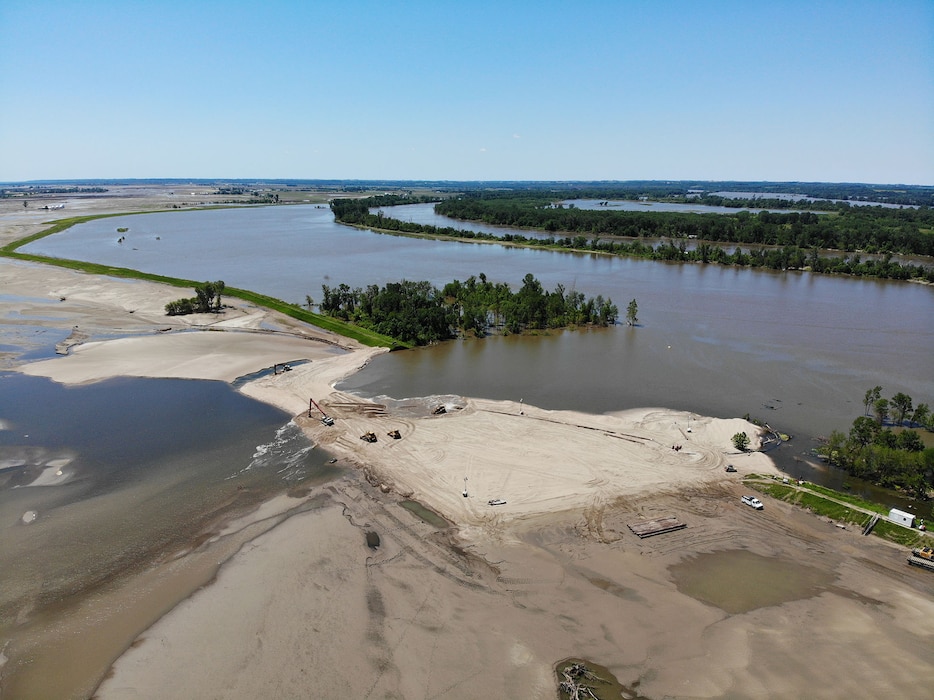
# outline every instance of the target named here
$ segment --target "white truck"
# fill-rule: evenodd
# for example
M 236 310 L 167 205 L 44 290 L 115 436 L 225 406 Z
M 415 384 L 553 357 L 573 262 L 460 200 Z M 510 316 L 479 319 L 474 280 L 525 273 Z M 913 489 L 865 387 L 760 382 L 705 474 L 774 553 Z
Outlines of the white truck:
M 741 497 L 741 502 L 757 510 L 762 510 L 764 507 L 763 503 L 757 498 L 753 496 L 747 495 Z

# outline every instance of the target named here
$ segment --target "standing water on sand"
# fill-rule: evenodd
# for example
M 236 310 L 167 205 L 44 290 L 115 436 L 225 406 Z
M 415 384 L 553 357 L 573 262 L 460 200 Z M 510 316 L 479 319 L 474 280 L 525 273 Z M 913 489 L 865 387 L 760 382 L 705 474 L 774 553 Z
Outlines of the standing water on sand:
M 165 552 L 184 547 L 217 519 L 249 507 L 295 483 L 320 481 L 335 473 L 284 412 L 243 396 L 221 382 L 120 378 L 83 386 L 64 387 L 45 379 L 0 372 L 0 562 L 4 571 L 4 584 L 0 592 L 0 630 L 28 611 L 41 610 L 45 604 L 70 598 Z

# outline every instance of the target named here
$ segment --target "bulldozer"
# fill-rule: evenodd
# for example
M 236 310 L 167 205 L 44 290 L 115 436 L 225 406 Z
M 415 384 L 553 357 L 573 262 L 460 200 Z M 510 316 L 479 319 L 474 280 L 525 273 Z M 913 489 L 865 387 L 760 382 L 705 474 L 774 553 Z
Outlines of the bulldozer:
M 388 432 L 387 435 L 392 438 L 396 440 L 401 439 L 401 434 L 399 430 L 395 429 Z
M 360 439 L 366 442 L 371 443 L 375 443 L 377 440 L 375 433 L 371 432 L 367 432 L 360 436 Z
M 934 572 L 934 548 L 926 546 L 924 547 L 916 548 L 911 551 L 911 555 L 907 558 L 908 564 Z

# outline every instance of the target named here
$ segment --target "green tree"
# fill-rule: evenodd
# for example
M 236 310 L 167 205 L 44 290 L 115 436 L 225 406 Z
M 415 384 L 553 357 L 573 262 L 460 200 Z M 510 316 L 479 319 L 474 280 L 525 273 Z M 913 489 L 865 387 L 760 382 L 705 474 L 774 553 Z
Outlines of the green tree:
M 911 430 L 907 430 L 900 433 L 897 437 L 897 448 L 910 452 L 921 452 L 925 449 L 924 444 L 916 431 Z
M 616 305 L 612 303 L 612 299 L 607 299 L 600 302 L 599 305 L 598 316 L 600 325 L 605 326 L 611 324 L 615 324 L 618 313 L 618 309 Z M 598 299 L 600 299 L 598 294 Z
M 822 455 L 826 456 L 830 463 L 842 466 L 847 461 L 846 456 L 849 453 L 847 437 L 840 431 L 834 430 L 831 433 L 825 445 L 819 450 Z
M 185 315 L 194 313 L 194 304 L 191 298 L 184 298 L 178 300 L 172 301 L 166 304 L 165 308 L 167 315 Z
M 881 396 L 882 386 L 875 386 L 875 387 L 866 391 L 864 398 L 865 415 L 870 415 L 870 409 Z
M 870 418 L 865 416 L 860 416 L 855 419 L 851 428 L 849 436 L 851 440 L 862 446 L 868 445 L 874 441 L 880 429 L 878 423 Z
M 629 303 L 627 308 L 627 312 L 626 316 L 628 325 L 633 326 L 637 323 L 638 319 L 638 305 L 636 299 L 632 299 Z
M 900 392 L 891 398 L 890 403 L 894 410 L 896 425 L 902 425 L 906 415 L 912 411 L 912 398 L 904 393 Z
M 732 436 L 732 440 L 734 447 L 738 450 L 743 452 L 747 451 L 750 441 L 748 435 L 744 432 L 738 432 Z
M 894 432 L 889 429 L 883 429 L 878 432 L 874 440 L 874 444 L 894 450 L 898 448 L 898 441 Z
M 884 398 L 877 399 L 873 406 L 876 419 L 880 425 L 884 424 L 887 419 L 888 419 L 890 410 L 890 404 L 888 400 Z
M 206 282 L 195 287 L 196 297 L 196 312 L 203 313 L 221 310 L 221 295 L 225 288 L 225 283 L 222 281 Z
M 931 416 L 930 407 L 925 403 L 920 403 L 914 410 L 911 418 L 911 422 L 922 427 L 928 428 Z
M 196 285 L 195 290 L 196 296 L 192 298 L 181 299 L 167 303 L 165 307 L 167 315 L 182 315 L 194 313 L 206 313 L 220 310 L 222 305 L 221 300 L 221 295 L 225 288 L 225 284 L 222 280 Z
M 896 434 L 893 430 L 881 427 L 877 421 L 867 416 L 859 416 L 854 421 L 848 438 L 835 430 L 828 441 L 820 450 L 831 462 L 853 475 L 885 487 L 902 489 L 916 497 L 923 498 L 934 484 L 934 448 L 925 449 L 919 435 L 914 431 L 906 430 Z

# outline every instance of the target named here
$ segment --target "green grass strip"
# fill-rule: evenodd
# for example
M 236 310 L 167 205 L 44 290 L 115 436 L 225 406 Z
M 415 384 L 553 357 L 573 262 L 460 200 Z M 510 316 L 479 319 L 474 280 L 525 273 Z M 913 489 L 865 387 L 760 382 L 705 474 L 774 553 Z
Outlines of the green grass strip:
M 910 548 L 922 546 L 930 546 L 931 543 L 928 537 L 914 530 L 880 519 L 874 528 L 873 534 Z
M 829 518 L 835 521 L 852 524 L 861 528 L 866 526 L 873 516 L 829 499 L 845 500 L 855 506 L 863 507 L 884 515 L 888 512 L 885 506 L 867 501 L 823 487 L 808 483 L 800 487 L 778 483 L 764 482 L 747 478 L 743 484 L 775 499 L 808 509 L 817 515 Z M 907 547 L 913 547 L 929 544 L 929 538 L 925 533 L 893 523 L 880 518 L 871 534 Z
M 18 248 L 47 236 L 59 233 L 75 225 L 93 220 L 118 216 L 136 215 L 136 213 L 109 213 L 104 214 L 74 217 L 51 222 L 50 228 L 12 242 L 0 248 L 0 255 L 7 258 L 51 265 L 92 274 L 129 279 L 139 279 L 184 288 L 193 288 L 201 282 L 143 272 L 136 270 L 93 263 L 17 252 Z M 284 314 L 303 322 L 357 341 L 366 346 L 395 349 L 410 348 L 409 344 L 403 343 L 392 338 L 328 316 L 321 315 L 272 297 L 241 289 L 225 287 L 224 296 L 237 298 Z
M 808 482 L 806 482 L 798 488 L 809 490 L 817 494 L 822 494 L 843 502 L 884 515 L 888 515 L 889 510 L 886 506 L 866 500 L 858 496 L 844 492 L 840 492 Z
M 235 297 L 284 314 L 301 321 L 355 340 L 365 345 L 375 347 L 388 347 L 392 349 L 412 348 L 411 345 L 353 324 L 348 323 L 332 317 L 315 313 L 278 299 L 247 290 L 225 287 L 224 295 Z

